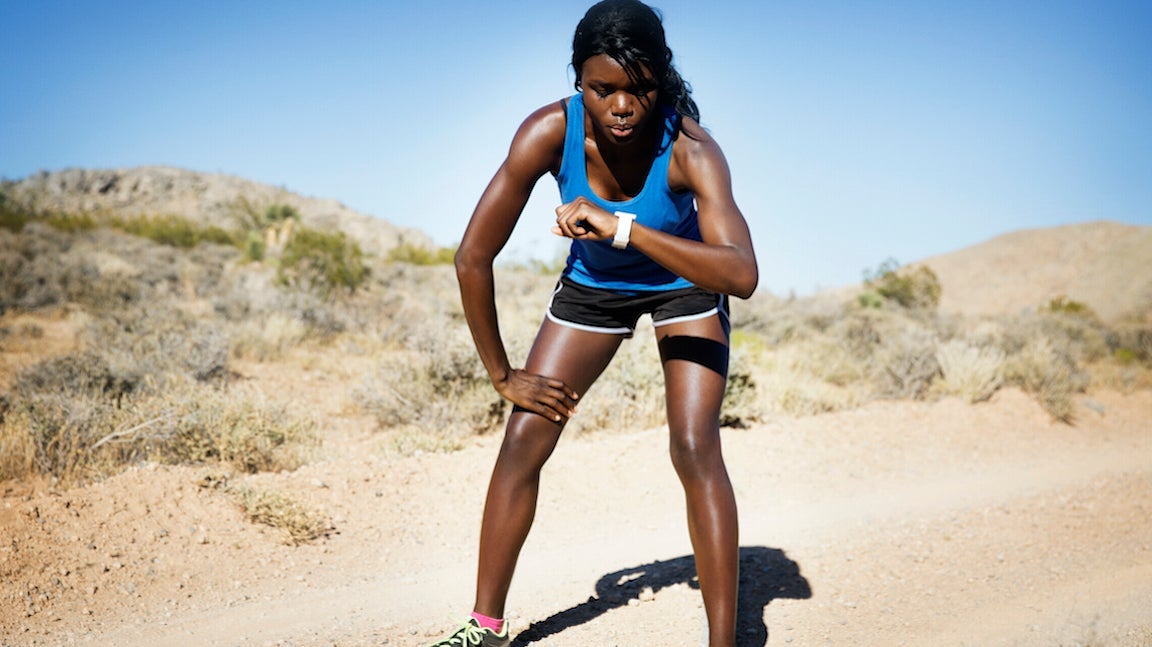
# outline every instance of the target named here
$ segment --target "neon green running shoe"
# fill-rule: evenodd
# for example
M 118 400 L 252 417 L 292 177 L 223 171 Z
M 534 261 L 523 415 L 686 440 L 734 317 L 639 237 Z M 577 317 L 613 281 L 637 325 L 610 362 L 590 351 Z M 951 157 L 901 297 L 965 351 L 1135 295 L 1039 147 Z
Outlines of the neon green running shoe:
M 475 619 L 471 618 L 452 634 L 438 642 L 429 645 L 429 647 L 508 647 L 510 643 L 507 622 L 500 634 L 486 628 L 481 628 Z

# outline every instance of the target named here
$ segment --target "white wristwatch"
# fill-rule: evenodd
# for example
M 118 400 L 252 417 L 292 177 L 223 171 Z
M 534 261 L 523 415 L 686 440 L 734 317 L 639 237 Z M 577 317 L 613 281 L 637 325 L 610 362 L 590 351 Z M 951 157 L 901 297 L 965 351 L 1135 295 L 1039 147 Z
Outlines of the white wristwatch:
M 636 214 L 618 211 L 614 214 L 619 218 L 616 231 L 612 243 L 612 247 L 619 249 L 624 249 L 628 246 L 629 242 L 632 225 L 636 217 Z

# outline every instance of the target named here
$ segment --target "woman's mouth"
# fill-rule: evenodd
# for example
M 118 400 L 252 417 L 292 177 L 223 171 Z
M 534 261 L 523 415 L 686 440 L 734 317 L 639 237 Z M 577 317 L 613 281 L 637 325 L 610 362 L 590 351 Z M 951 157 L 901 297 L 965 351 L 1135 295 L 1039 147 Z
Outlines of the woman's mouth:
M 619 138 L 626 137 L 632 133 L 632 126 L 625 124 L 616 124 L 611 126 L 610 125 L 610 130 L 614 136 Z

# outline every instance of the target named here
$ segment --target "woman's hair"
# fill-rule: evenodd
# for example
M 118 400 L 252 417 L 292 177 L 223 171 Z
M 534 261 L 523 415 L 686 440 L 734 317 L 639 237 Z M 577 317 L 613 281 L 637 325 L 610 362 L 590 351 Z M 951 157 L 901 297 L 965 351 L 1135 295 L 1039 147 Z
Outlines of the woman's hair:
M 652 8 L 638 0 L 604 0 L 592 6 L 577 26 L 573 41 L 572 63 L 575 73 L 575 88 L 581 89 L 582 67 L 585 61 L 594 56 L 605 54 L 621 65 L 632 80 L 637 81 L 645 78 L 643 67 L 649 68 L 658 84 L 657 103 L 671 106 L 680 117 L 688 116 L 698 122 L 700 118 L 698 107 L 692 98 L 690 85 L 685 82 L 672 64 L 673 53 L 667 45 L 660 15 Z

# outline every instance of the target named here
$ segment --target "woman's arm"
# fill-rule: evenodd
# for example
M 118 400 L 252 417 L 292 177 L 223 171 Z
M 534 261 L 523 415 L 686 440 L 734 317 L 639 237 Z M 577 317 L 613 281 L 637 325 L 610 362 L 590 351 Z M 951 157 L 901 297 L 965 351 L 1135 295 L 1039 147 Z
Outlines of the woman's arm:
M 496 389 L 503 397 L 524 408 L 557 421 L 573 414 L 577 395 L 561 381 L 527 373 L 511 366 L 500 334 L 495 299 L 493 261 L 508 240 L 537 180 L 549 171 L 557 172 L 562 154 L 565 125 L 564 109 L 558 103 L 539 109 L 527 118 L 514 137 L 508 156 L 483 193 L 467 227 L 455 257 L 455 264 L 465 316 L 481 359 Z
M 675 141 L 669 172 L 669 183 L 673 188 L 690 190 L 696 199 L 702 242 L 686 239 L 636 224 L 632 227 L 629 245 L 669 270 L 699 286 L 713 291 L 748 298 L 754 291 L 758 282 L 758 269 L 747 224 L 732 195 L 730 172 L 722 151 L 708 133 L 690 119 L 684 119 L 685 135 Z M 597 240 L 611 239 L 615 236 L 618 219 L 585 199 L 579 198 L 557 209 L 558 221 L 554 232 L 568 237 Z

